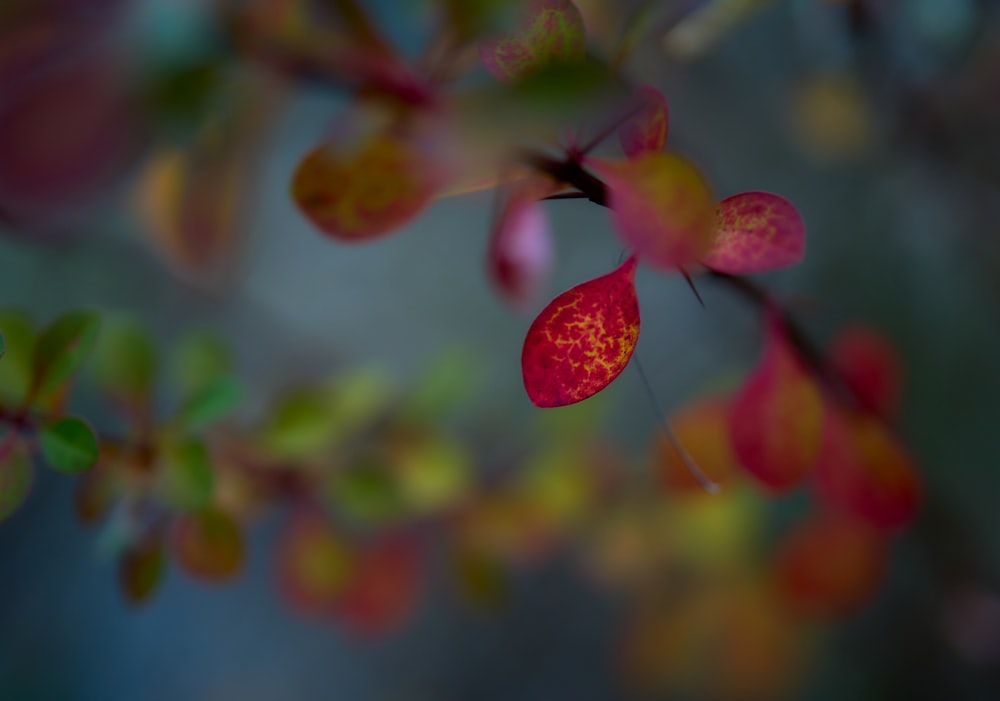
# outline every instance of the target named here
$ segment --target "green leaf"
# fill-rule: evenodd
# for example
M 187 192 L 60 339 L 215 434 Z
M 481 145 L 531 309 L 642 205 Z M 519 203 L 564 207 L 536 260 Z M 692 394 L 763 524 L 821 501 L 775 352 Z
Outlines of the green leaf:
M 30 317 L 20 311 L 10 310 L 0 310 L 0 325 L 6 344 L 5 354 L 0 365 L 0 405 L 10 408 L 19 407 L 24 401 L 31 381 L 33 356 L 37 338 L 35 327 Z
M 6 350 L 6 343 L 5 338 L 0 331 L 0 358 L 2 358 Z
M 31 488 L 33 473 L 31 461 L 27 450 L 23 443 L 16 434 L 9 434 L 0 440 L 0 506 L 0 523 L 16 512 L 26 499 Z
M 338 418 L 332 410 L 332 400 L 329 391 L 324 388 L 305 388 L 288 394 L 281 399 L 263 432 L 263 444 L 267 450 L 282 459 L 299 459 L 311 456 L 322 451 L 332 443 L 338 432 Z
M 398 518 L 403 514 L 404 507 L 402 496 L 385 463 L 376 457 L 370 457 L 335 475 L 331 484 L 331 497 L 336 507 L 348 520 L 361 525 L 383 524 Z
M 47 463 L 54 468 L 63 472 L 75 474 L 91 468 L 97 461 L 99 454 L 98 440 L 90 427 L 83 421 L 74 417 L 63 417 L 43 426 L 39 432 L 39 438 L 42 454 Z
M 230 374 L 232 366 L 230 354 L 226 346 L 218 336 L 209 332 L 201 332 L 189 336 L 177 347 L 171 360 L 171 373 L 174 384 L 178 389 L 181 396 L 187 397 L 199 391 L 217 378 Z
M 100 326 L 100 318 L 96 313 L 87 311 L 73 311 L 60 316 L 49 325 L 42 333 L 35 348 L 34 357 L 33 391 L 36 397 L 43 397 L 57 389 L 71 377 L 85 359 L 95 340 Z
M 243 396 L 243 385 L 235 378 L 223 376 L 211 380 L 185 402 L 178 415 L 177 422 L 192 431 L 198 431 L 229 414 L 239 403 Z
M 124 552 L 118 562 L 118 581 L 123 596 L 130 604 L 139 605 L 148 601 L 159 587 L 166 569 L 165 549 L 161 537 L 150 537 L 142 540 Z
M 141 324 L 130 318 L 118 316 L 104 319 L 91 355 L 89 366 L 100 389 L 117 398 L 141 402 L 147 400 L 152 392 L 156 368 L 156 352 L 154 344 Z
M 211 504 L 214 486 L 214 477 L 209 453 L 204 443 L 198 440 L 188 440 L 176 443 L 168 441 L 160 448 L 160 470 L 158 474 L 158 484 L 159 492 L 165 503 L 179 510 L 197 510 L 205 508 Z
M 483 383 L 482 363 L 476 354 L 470 349 L 461 348 L 448 351 L 434 360 L 417 381 L 414 388 L 403 403 L 402 412 L 405 417 L 425 421 L 437 417 L 442 417 L 460 408 L 471 400 Z

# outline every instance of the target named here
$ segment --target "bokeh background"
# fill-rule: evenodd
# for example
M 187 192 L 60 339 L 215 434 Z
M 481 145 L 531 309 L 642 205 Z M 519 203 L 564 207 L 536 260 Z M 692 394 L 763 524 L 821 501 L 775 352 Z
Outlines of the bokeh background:
M 1000 484 L 996 428 L 1000 408 L 1000 6 L 987 0 L 784 0 L 663 2 L 668 20 L 630 65 L 636 77 L 659 85 L 671 104 L 670 146 L 697 161 L 721 196 L 754 188 L 782 193 L 797 205 L 808 225 L 808 255 L 799 267 L 762 277 L 823 341 L 850 320 L 879 328 L 901 354 L 905 378 L 899 433 L 916 459 L 926 490 L 919 518 L 895 541 L 883 585 L 862 611 L 824 627 L 811 662 L 790 697 L 808 699 L 992 699 L 1000 696 Z M 493 199 L 483 192 L 442 200 L 397 234 L 362 246 L 343 246 L 321 236 L 293 206 L 288 183 L 301 156 L 327 134 L 346 98 L 314 80 L 288 80 L 263 99 L 229 94 L 250 115 L 229 136 L 246 157 L 228 230 L 235 232 L 215 268 L 175 253 L 141 205 L 151 139 L 189 138 L 200 110 L 224 109 L 184 91 L 163 103 L 170 119 L 122 126 L 127 173 L 64 211 L 44 203 L 13 211 L 6 191 L 0 253 L 0 305 L 25 308 L 41 321 L 79 305 L 137 316 L 165 348 L 193 329 L 211 328 L 229 343 L 248 389 L 246 413 L 259 412 L 282 387 L 359 367 L 376 367 L 405 387 L 442 353 L 458 348 L 472 358 L 474 396 L 462 410 L 461 430 L 482 447 L 516 444 L 538 419 L 520 382 L 520 347 L 533 311 L 516 312 L 499 300 L 483 270 Z M 154 599 L 138 609 L 122 601 L 100 533 L 74 519 L 73 480 L 41 469 L 27 505 L 0 526 L 0 699 L 54 699 L 473 699 L 711 698 L 694 688 L 635 691 L 620 680 L 623 622 L 629 619 L 629 599 L 582 574 L 578 554 L 562 552 L 510 575 L 503 604 L 484 611 L 466 607 L 450 591 L 444 565 L 432 566 L 425 601 L 405 625 L 388 635 L 360 640 L 334 623 L 300 615 L 282 603 L 272 580 L 272 553 L 280 517 L 267 515 L 252 528 L 245 571 L 233 582 L 205 585 L 172 568 Z M 638 351 L 657 394 L 668 410 L 752 367 L 761 340 L 757 315 L 745 301 L 705 280 L 703 309 L 681 281 L 640 269 L 638 287 L 645 322 Z M 98 31 L 155 77 L 166 66 L 201 65 L 230 50 L 217 4 L 187 0 L 5 2 L 0 12 L 0 50 L 13 50 L 31 20 L 65 25 L 40 42 L 66 61 Z M 609 270 L 619 253 L 605 213 L 579 200 L 548 202 L 559 257 L 546 296 Z M 657 419 L 631 370 L 597 398 L 600 425 L 631 460 L 622 470 L 642 470 Z M 425 1 L 362 2 L 403 51 L 416 52 L 434 20 Z M 87 104 L 55 100 L 45 128 L 53 137 L 85 116 Z M 595 33 L 627 4 L 581 1 Z M 39 68 L 30 61 L 0 73 L 0 101 Z M 794 497 L 762 506 L 771 525 L 796 506 Z M 207 168 L 201 187 L 210 196 L 230 174 Z M 101 407 L 82 391 L 78 409 L 96 417 Z M 182 73 L 189 88 L 198 74 Z

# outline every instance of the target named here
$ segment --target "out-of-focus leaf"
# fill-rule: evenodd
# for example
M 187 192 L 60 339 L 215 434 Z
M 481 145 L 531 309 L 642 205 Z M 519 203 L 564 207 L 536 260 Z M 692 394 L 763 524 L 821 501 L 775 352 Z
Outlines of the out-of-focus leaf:
M 339 601 L 335 616 L 346 623 L 354 634 L 368 637 L 384 634 L 401 627 L 416 610 L 423 587 L 422 561 L 417 542 L 405 534 L 389 534 L 378 538 L 359 552 L 355 571 Z
M 158 494 L 166 504 L 174 509 L 193 511 L 205 509 L 211 504 L 214 490 L 214 475 L 209 452 L 205 444 L 198 440 L 177 440 L 169 438 L 160 445 L 157 478 Z
M 433 512 L 449 507 L 459 500 L 470 486 L 472 479 L 472 460 L 462 446 L 444 434 L 428 431 L 401 431 L 392 437 L 388 446 L 389 456 L 401 497 L 410 511 L 420 514 Z
M 178 424 L 192 431 L 199 431 L 229 414 L 237 407 L 242 399 L 244 390 L 241 382 L 234 377 L 216 377 L 187 399 L 176 417 Z
M 829 355 L 831 363 L 841 379 L 847 384 L 864 409 L 886 418 L 894 416 L 899 405 L 902 382 L 901 361 L 897 352 L 885 337 L 873 328 L 858 325 L 843 329 L 834 340 Z
M 415 146 L 414 141 L 384 131 L 363 139 L 361 143 L 345 144 L 325 143 L 311 150 L 300 163 L 293 177 L 292 196 L 304 215 L 320 230 L 333 238 L 347 242 L 359 242 L 385 235 L 403 226 L 416 217 L 430 202 L 444 181 L 444 175 L 429 157 Z
M 805 152 L 818 161 L 826 163 L 842 163 L 856 160 L 868 152 L 876 137 L 876 117 L 857 78 L 849 73 L 834 73 L 811 76 L 800 85 L 794 96 L 789 112 L 794 135 Z
M 48 464 L 59 471 L 75 474 L 90 469 L 97 461 L 99 454 L 99 447 L 97 437 L 87 423 L 75 417 L 63 417 L 42 426 L 39 431 L 39 439 L 42 455 Z
M 879 529 L 889 531 L 899 528 L 912 520 L 919 505 L 922 488 L 920 479 L 911 459 L 897 439 L 879 419 L 871 415 L 828 405 L 825 415 L 822 449 L 819 458 L 816 479 L 816 490 L 823 503 L 851 515 Z
M 554 248 L 547 215 L 539 200 L 555 192 L 559 187 L 546 178 L 529 178 L 512 187 L 502 208 L 493 224 L 488 251 L 488 269 L 495 288 L 508 300 L 517 305 L 524 305 L 531 302 L 540 291 L 550 271 L 554 256 Z
M 144 604 L 151 599 L 162 582 L 166 569 L 165 550 L 161 536 L 152 534 L 125 550 L 118 562 L 118 583 L 122 595 L 128 603 L 136 606 Z
M 211 332 L 199 332 L 187 336 L 177 347 L 171 357 L 171 371 L 172 385 L 180 396 L 191 396 L 219 378 L 231 375 L 232 360 L 228 349 L 222 340 Z
M 242 570 L 244 559 L 244 539 L 240 526 L 226 513 L 212 508 L 178 516 L 175 521 L 172 536 L 172 550 L 182 568 L 197 578 L 212 581 L 225 581 L 234 578 Z
M 732 274 L 743 274 L 774 270 L 792 265 L 802 260 L 805 250 L 805 225 L 795 206 L 780 196 L 765 192 L 744 192 L 725 199 L 717 206 L 713 244 L 701 262 L 711 269 Z
M 36 331 L 30 317 L 23 313 L 12 310 L 0 310 L 0 330 L 4 335 L 6 346 L 6 352 L 0 363 L 0 405 L 10 408 L 20 407 L 26 397 L 32 377 L 32 366 L 36 341 Z
M 105 458 L 100 458 L 94 468 L 81 475 L 77 483 L 74 498 L 74 507 L 77 518 L 85 525 L 94 525 L 107 517 L 120 492 L 119 483 L 115 471 L 108 468 Z
M 45 397 L 56 390 L 72 376 L 87 356 L 97 336 L 100 325 L 100 318 L 96 313 L 87 311 L 75 311 L 64 314 L 56 319 L 41 333 L 35 346 L 32 387 L 35 397 Z
M 280 399 L 271 415 L 262 435 L 262 443 L 269 452 L 282 459 L 301 459 L 317 454 L 329 446 L 339 431 L 337 424 L 339 418 L 331 409 L 330 391 L 326 388 L 307 388 L 291 392 Z
M 690 163 L 677 155 L 664 153 L 650 153 L 628 161 L 588 159 L 586 164 L 604 178 L 608 186 L 608 197 L 615 229 L 623 244 L 651 265 L 661 269 L 683 268 L 698 262 L 711 246 L 714 199 L 706 181 Z
M 497 610 L 507 599 L 509 586 L 506 573 L 501 563 L 494 557 L 474 551 L 470 548 L 457 548 L 450 556 L 451 571 L 459 596 L 476 609 Z
M 581 401 L 602 390 L 622 372 L 632 356 L 639 335 L 640 317 L 634 282 L 637 261 L 634 255 L 612 272 L 576 286 L 558 296 L 543 309 L 530 326 L 522 351 L 522 372 L 526 390 L 531 401 L 538 407 L 556 407 Z
M 496 90 L 489 94 L 486 104 L 487 109 L 494 113 L 494 120 L 503 120 L 515 118 L 532 119 L 540 125 L 552 128 L 561 126 L 621 95 L 622 87 L 614 75 L 605 64 L 593 59 L 588 59 L 570 63 L 559 63 L 548 66 L 532 73 L 516 83 Z
M 474 398 L 483 381 L 483 369 L 481 359 L 471 348 L 458 348 L 444 351 L 440 356 L 434 358 L 430 364 L 417 379 L 414 386 L 403 400 L 401 411 L 404 417 L 413 420 L 429 421 L 446 415 L 462 407 Z
M 669 113 L 667 101 L 661 92 L 652 85 L 643 85 L 637 90 L 632 99 L 636 112 L 618 127 L 618 136 L 623 150 L 628 158 L 633 159 L 648 153 L 656 153 L 662 151 L 666 143 L 669 125 Z
M 480 46 L 480 57 L 487 70 L 497 79 L 505 81 L 517 81 L 551 64 L 578 61 L 584 57 L 586 49 L 586 34 L 582 16 L 571 0 L 528 0 L 512 34 L 482 42 Z
M 729 429 L 732 448 L 740 464 L 764 486 L 774 492 L 785 491 L 799 485 L 814 468 L 823 438 L 823 406 L 819 388 L 788 340 L 780 319 L 770 313 L 766 325 L 765 349 L 759 363 L 732 400 L 729 418 Z
M 397 520 L 405 514 L 405 504 L 398 486 L 385 460 L 377 457 L 366 457 L 356 463 L 338 471 L 331 481 L 331 497 L 338 510 L 347 519 L 356 524 L 368 526 L 383 524 Z
M 156 369 L 156 349 L 144 327 L 136 320 L 118 316 L 104 319 L 89 361 L 89 366 L 100 389 L 115 398 L 133 405 L 145 404 L 149 400 L 153 387 Z
M 314 509 L 300 510 L 293 514 L 280 537 L 277 548 L 276 570 L 279 589 L 286 601 L 296 609 L 309 614 L 327 614 L 334 610 L 339 599 L 347 587 L 354 572 L 354 555 L 348 543 L 336 533 L 328 518 Z
M 33 479 L 33 470 L 31 460 L 27 448 L 16 434 L 9 433 L 0 439 L 0 523 L 14 514 L 27 498 Z
M 830 513 L 818 513 L 794 528 L 780 548 L 776 564 L 778 581 L 783 600 L 794 609 L 810 615 L 827 616 L 844 616 L 854 613 L 874 595 L 882 579 L 887 562 L 888 544 L 884 535 L 855 520 Z
M 123 82 L 114 56 L 93 52 L 88 56 L 76 56 L 35 71 L 6 90 L 0 103 L 0 208 L 29 221 L 57 219 L 59 214 L 86 204 L 100 194 L 123 174 L 138 143 L 138 114 Z
M 518 476 L 516 487 L 521 496 L 550 527 L 559 532 L 565 532 L 581 523 L 589 512 L 598 496 L 592 466 L 594 449 L 581 441 L 574 444 L 558 444 L 547 450 L 541 451 L 526 462 Z
M 728 416 L 729 412 L 729 400 L 725 397 L 715 396 L 700 399 L 684 406 L 670 416 L 669 423 L 679 443 L 703 472 L 715 483 L 724 486 L 732 482 L 735 476 L 735 458 L 730 446 Z M 657 431 L 654 448 L 657 473 L 661 482 L 670 489 L 682 492 L 703 491 L 704 487 L 692 473 L 674 445 L 662 431 Z

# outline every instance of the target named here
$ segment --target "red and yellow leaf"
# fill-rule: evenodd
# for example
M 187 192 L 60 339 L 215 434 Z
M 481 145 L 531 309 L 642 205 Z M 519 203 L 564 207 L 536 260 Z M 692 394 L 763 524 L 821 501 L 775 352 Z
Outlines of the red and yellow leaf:
M 892 417 L 898 408 L 901 392 L 902 376 L 901 363 L 898 353 L 882 335 L 872 328 L 858 325 L 843 330 L 834 340 L 830 353 L 830 360 L 838 375 L 849 387 L 864 409 L 884 417 Z
M 522 305 L 531 302 L 539 292 L 550 271 L 554 256 L 553 243 L 547 214 L 539 200 L 555 191 L 556 187 L 551 181 L 531 178 L 512 187 L 508 197 L 493 226 L 488 252 L 488 268 L 492 282 L 498 291 L 513 304 Z
M 581 401 L 602 390 L 622 372 L 633 354 L 640 330 L 640 314 L 634 283 L 637 259 L 633 256 L 612 272 L 576 286 L 558 296 L 543 309 L 530 326 L 522 351 L 522 370 L 525 387 L 532 402 L 538 407 L 557 407 Z
M 729 429 L 733 450 L 740 464 L 768 489 L 777 493 L 798 486 L 814 468 L 822 440 L 823 408 L 820 390 L 787 338 L 780 320 L 773 316 L 768 319 L 765 349 L 760 362 L 733 399 L 729 417 Z
M 415 218 L 430 202 L 443 180 L 439 171 L 410 140 L 387 132 L 368 137 L 361 145 L 350 146 L 325 143 L 310 151 L 298 166 L 293 178 L 292 193 L 297 204 L 314 225 L 331 237 L 346 242 L 369 240 L 392 232 Z
M 764 192 L 744 192 L 722 200 L 716 210 L 714 238 L 711 248 L 701 262 L 716 271 L 734 274 L 744 274 L 778 269 L 798 263 L 803 258 L 805 249 L 805 226 L 800 214 L 789 201 L 775 194 Z
M 513 82 L 552 63 L 575 61 L 583 58 L 586 50 L 586 34 L 582 16 L 571 0 L 528 0 L 513 34 L 483 42 L 480 46 L 480 57 L 487 70 L 500 81 Z
M 920 501 L 921 483 L 911 459 L 899 442 L 879 418 L 866 413 L 828 406 L 825 415 L 823 442 L 816 475 L 816 488 L 819 498 L 827 504 L 852 515 L 879 529 L 890 530 L 900 527 L 912 520 Z
M 688 161 L 674 154 L 648 153 L 632 160 L 620 161 L 588 159 L 587 164 L 603 177 L 608 187 L 608 200 L 615 229 L 623 243 L 652 266 L 661 269 L 683 268 L 700 260 L 711 246 L 714 199 L 704 178 Z
M 667 101 L 658 89 L 650 85 L 643 85 L 636 92 L 634 99 L 637 111 L 618 128 L 619 141 L 627 157 L 633 159 L 649 153 L 661 152 L 665 146 L 669 127 L 669 114 Z

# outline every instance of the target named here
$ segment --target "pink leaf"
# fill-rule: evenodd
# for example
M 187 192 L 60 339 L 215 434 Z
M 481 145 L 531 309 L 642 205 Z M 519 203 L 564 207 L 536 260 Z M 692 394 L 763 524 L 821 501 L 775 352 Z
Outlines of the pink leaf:
M 585 56 L 586 35 L 582 16 L 571 0 L 529 0 L 520 21 L 512 34 L 482 43 L 480 47 L 480 57 L 487 70 L 500 81 L 513 82 L 552 63 L 580 60 Z
M 547 214 L 538 200 L 555 191 L 556 186 L 548 180 L 531 179 L 514 186 L 493 227 L 488 254 L 488 266 L 491 278 L 498 291 L 513 303 L 522 305 L 531 301 L 539 291 L 551 268 L 554 252 Z
M 729 419 L 729 427 L 733 450 L 739 462 L 764 486 L 775 492 L 785 491 L 798 485 L 813 468 L 820 449 L 823 417 L 822 398 L 818 387 L 789 342 L 779 319 L 773 315 L 767 321 L 767 336 L 764 353 L 759 364 L 733 399 Z
M 790 202 L 775 194 L 764 192 L 744 192 L 725 199 L 717 206 L 712 247 L 702 261 L 713 270 L 733 274 L 744 274 L 778 269 L 798 263 L 803 258 L 805 247 L 805 226 L 800 214 Z
M 656 88 L 650 85 L 644 85 L 638 89 L 634 98 L 638 111 L 621 125 L 618 130 L 619 141 L 627 157 L 632 159 L 648 153 L 662 152 L 666 142 L 669 124 L 668 104 L 662 93 Z
M 654 267 L 665 269 L 683 268 L 697 262 L 708 250 L 711 243 L 714 199 L 706 182 L 701 175 L 688 161 L 674 154 L 650 153 L 628 161 L 619 161 L 588 159 L 587 165 L 595 170 L 607 183 L 609 204 L 615 229 L 623 243 Z

